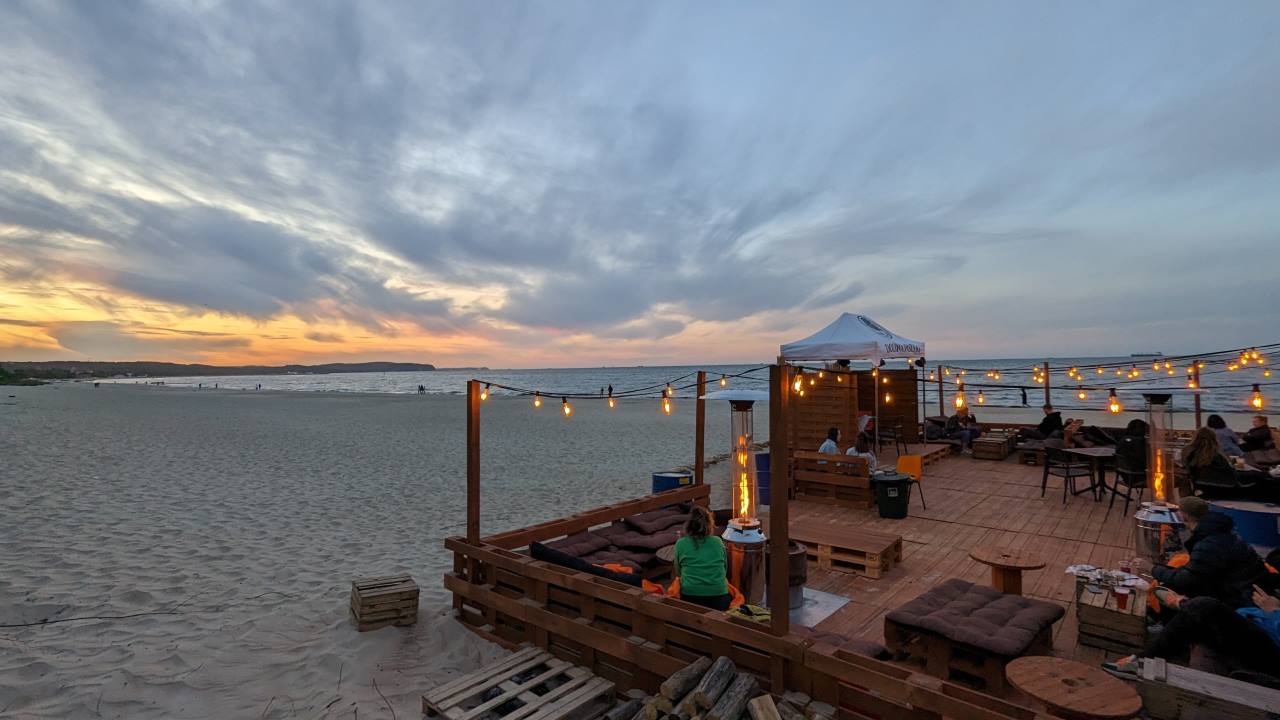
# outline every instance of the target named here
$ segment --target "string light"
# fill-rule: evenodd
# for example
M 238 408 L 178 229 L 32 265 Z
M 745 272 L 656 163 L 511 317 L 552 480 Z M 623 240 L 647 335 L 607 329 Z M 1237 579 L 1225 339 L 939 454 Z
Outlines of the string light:
M 662 397 L 662 412 L 666 415 L 671 415 L 673 408 L 672 402 L 669 397 Z
M 803 389 L 803 369 L 797 373 L 792 385 L 794 391 L 798 393 L 802 393 Z
M 1172 369 L 1172 363 L 1169 361 L 1165 361 L 1164 366 L 1166 370 Z
M 936 379 L 935 373 L 931 371 L 928 376 L 928 380 L 933 381 Z
M 886 386 L 889 382 L 889 378 L 888 377 L 884 377 L 883 379 L 882 377 L 882 384 L 886 384 Z
M 486 383 L 480 394 L 481 401 L 487 400 L 489 396 L 490 384 Z
M 1111 414 L 1118 414 L 1124 409 L 1117 397 L 1115 389 L 1111 389 L 1109 396 L 1108 409 Z
M 997 380 L 997 381 L 1001 379 L 1001 375 L 999 371 L 998 370 L 993 373 L 992 379 Z
M 958 409 L 965 407 L 966 403 L 962 382 L 957 382 L 957 390 L 954 401 L 954 405 Z
M 985 404 L 985 397 L 982 390 L 980 388 L 977 397 L 977 402 L 980 406 Z
M 668 383 L 665 388 L 664 392 L 665 396 L 670 397 L 674 395 L 674 390 L 670 383 Z
M 843 383 L 843 374 L 838 374 L 836 375 L 837 381 L 837 383 Z
M 540 408 L 542 404 L 542 400 L 539 393 L 535 392 L 534 403 L 534 408 Z
M 818 379 L 824 379 L 825 377 L 825 371 L 821 370 L 817 373 Z
M 1153 361 L 1152 366 L 1153 373 L 1154 372 L 1158 372 L 1160 368 L 1160 363 L 1157 361 Z
M 1102 367 L 1097 367 L 1096 370 L 1096 374 L 1100 375 L 1104 374 L 1104 371 Z
M 1257 410 L 1263 409 L 1265 403 L 1258 384 L 1254 384 L 1252 388 L 1252 395 L 1250 401 L 1252 407 Z
M 950 370 L 949 368 L 944 366 L 942 370 L 943 370 L 943 375 L 946 376 L 950 376 L 951 374 Z
M 1194 378 L 1190 378 L 1188 381 L 1188 389 L 1197 389 L 1198 385 Z
M 1272 373 L 1270 369 L 1267 369 L 1263 371 L 1263 376 L 1264 378 L 1268 378 L 1270 377 Z
M 563 414 L 567 417 L 571 416 L 573 412 L 571 405 L 567 402 L 567 398 L 562 398 L 562 410 Z
M 1087 393 L 1082 387 L 1078 387 L 1077 393 L 1076 395 L 1079 400 L 1083 401 L 1087 400 Z
M 723 374 L 722 375 L 719 382 L 722 388 L 726 387 L 728 383 L 727 376 Z
M 892 401 L 892 397 L 891 393 L 887 392 L 884 395 L 884 402 L 889 405 Z

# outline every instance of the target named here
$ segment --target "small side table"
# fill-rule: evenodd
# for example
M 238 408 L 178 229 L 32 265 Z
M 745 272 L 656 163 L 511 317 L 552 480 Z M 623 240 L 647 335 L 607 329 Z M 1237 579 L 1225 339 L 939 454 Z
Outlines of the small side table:
M 1006 665 L 1006 676 L 1010 684 L 1027 695 L 1044 703 L 1052 715 L 1071 720 L 1126 720 L 1135 716 L 1142 708 L 1142 701 L 1136 689 L 1098 668 L 1062 658 L 1042 656 L 1029 656 L 1015 659 Z
M 992 567 L 992 586 L 1003 593 L 1018 595 L 1022 595 L 1022 573 L 1027 570 L 1041 569 L 1047 564 L 1040 556 L 1032 552 L 1021 550 L 1014 550 L 989 546 L 980 546 L 971 550 L 970 558 Z

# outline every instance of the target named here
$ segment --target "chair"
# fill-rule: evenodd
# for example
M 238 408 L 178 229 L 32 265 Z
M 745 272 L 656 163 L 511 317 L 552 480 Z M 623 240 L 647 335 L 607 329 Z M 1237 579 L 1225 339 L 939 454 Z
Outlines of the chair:
M 923 456 L 917 455 L 900 455 L 897 459 L 896 468 L 897 472 L 908 476 L 912 481 L 911 487 L 919 486 L 919 492 L 921 497 L 922 507 L 927 510 L 927 504 L 926 504 L 921 483 L 923 472 Z
M 1108 514 L 1113 505 L 1118 494 L 1117 487 L 1122 484 L 1126 487 L 1124 512 L 1127 516 L 1134 488 L 1138 491 L 1137 499 L 1140 504 L 1147 485 L 1147 473 L 1145 467 L 1141 467 L 1138 463 L 1126 456 L 1118 453 L 1115 459 L 1115 476 L 1111 490 L 1112 496 L 1108 506 Z
M 906 453 L 909 448 L 906 443 L 902 419 L 901 417 L 888 418 L 883 430 L 877 431 L 877 449 L 882 448 L 886 441 L 890 444 L 895 446 L 895 450 L 901 455 Z
M 1044 497 L 1049 476 L 1054 475 L 1063 479 L 1063 501 L 1065 505 L 1067 500 L 1068 486 L 1072 495 L 1082 492 L 1076 489 L 1075 479 L 1081 477 L 1089 477 L 1091 490 L 1096 486 L 1096 480 L 1091 463 L 1077 459 L 1061 448 L 1045 447 L 1045 462 L 1042 483 L 1042 497 Z

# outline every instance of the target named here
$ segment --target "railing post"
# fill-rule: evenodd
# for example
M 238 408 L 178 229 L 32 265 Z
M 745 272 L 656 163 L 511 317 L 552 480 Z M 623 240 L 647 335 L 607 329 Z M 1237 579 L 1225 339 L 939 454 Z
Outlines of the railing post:
M 768 598 L 771 615 L 770 631 L 778 637 L 789 634 L 789 498 L 791 487 L 788 463 L 787 411 L 790 391 L 790 367 L 784 364 L 775 364 L 770 369 L 770 461 L 771 487 L 769 539 L 769 575 Z
M 1044 390 L 1044 405 L 1051 405 L 1051 381 L 1049 373 L 1049 364 L 1047 360 L 1043 364 Z
M 1200 389 L 1200 369 L 1198 360 L 1193 361 L 1193 371 L 1192 375 L 1195 386 L 1193 395 L 1194 411 L 1195 429 L 1202 427 L 1202 413 Z
M 704 478 L 705 432 L 705 401 L 703 397 L 706 393 L 706 371 L 699 371 L 697 375 L 697 390 L 695 419 L 695 447 L 694 480 L 695 484 L 703 484 Z
M 937 380 L 939 415 L 946 416 L 946 410 L 944 401 L 943 382 L 943 367 L 939 365 L 936 372 Z
M 467 452 L 466 457 L 467 479 L 467 542 L 473 545 L 479 543 L 480 532 L 480 381 L 470 379 L 467 390 Z

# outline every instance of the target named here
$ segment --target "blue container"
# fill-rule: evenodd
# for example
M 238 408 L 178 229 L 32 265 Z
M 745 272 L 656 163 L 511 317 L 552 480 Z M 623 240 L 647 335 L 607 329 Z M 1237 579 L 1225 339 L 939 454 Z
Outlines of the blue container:
M 1210 502 L 1214 510 L 1230 517 L 1234 522 L 1236 533 L 1251 545 L 1268 549 L 1280 547 L 1280 505 L 1250 501 L 1227 500 Z
M 693 477 L 692 473 L 686 472 L 664 472 L 652 474 L 652 493 L 658 493 L 685 487 L 693 484 Z
M 757 483 L 758 493 L 757 506 L 763 506 L 770 505 L 771 472 L 771 455 L 767 452 L 755 453 L 755 463 L 757 475 Z

